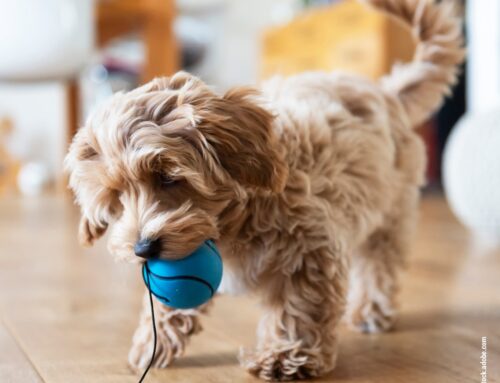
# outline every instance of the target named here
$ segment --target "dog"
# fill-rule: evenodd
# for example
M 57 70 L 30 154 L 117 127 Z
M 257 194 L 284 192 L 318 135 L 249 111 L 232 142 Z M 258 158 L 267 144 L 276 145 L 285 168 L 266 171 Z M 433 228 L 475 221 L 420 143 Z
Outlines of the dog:
M 464 55 L 461 23 L 450 3 L 421 0 L 365 0 L 368 4 L 401 20 L 411 28 L 418 44 L 413 62 L 398 65 L 378 83 L 342 73 L 306 73 L 285 78 L 275 77 L 257 88 L 238 87 L 219 95 L 197 78 L 183 71 L 168 78 L 159 78 L 129 93 L 118 93 L 93 114 L 75 136 L 65 162 L 70 184 L 82 214 L 78 237 L 89 246 L 110 227 L 108 247 L 111 254 L 121 261 L 140 263 L 151 257 L 174 259 L 188 255 L 207 239 L 214 239 L 220 249 L 225 267 L 224 285 L 227 290 L 253 292 L 260 297 L 264 313 L 257 332 L 258 341 L 254 350 L 241 352 L 240 361 L 247 370 L 264 380 L 287 380 L 321 376 L 334 369 L 338 347 L 338 327 L 342 317 L 355 330 L 371 333 L 389 330 L 395 321 L 399 274 L 405 260 L 415 222 L 421 185 L 424 181 L 425 147 L 413 129 L 435 112 L 456 81 Z M 173 310 L 156 301 L 155 305 L 158 333 L 158 350 L 152 365 L 164 368 L 183 353 L 189 337 L 200 331 L 200 314 L 208 309 Z M 145 368 L 150 360 L 153 338 L 150 309 L 147 296 L 128 359 L 133 368 Z

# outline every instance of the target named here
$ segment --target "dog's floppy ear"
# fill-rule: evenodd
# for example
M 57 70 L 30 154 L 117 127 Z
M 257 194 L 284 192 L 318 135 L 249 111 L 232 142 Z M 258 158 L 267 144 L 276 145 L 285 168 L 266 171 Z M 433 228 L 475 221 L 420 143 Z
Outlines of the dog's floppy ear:
M 93 184 L 91 179 L 80 182 L 74 179 L 70 184 L 76 196 L 77 203 L 80 207 L 81 212 L 81 216 L 78 233 L 80 243 L 85 246 L 90 246 L 104 234 L 117 209 L 116 204 L 116 198 L 111 191 L 97 184 Z M 75 188 L 75 181 L 79 185 Z
M 78 188 L 72 187 L 75 193 L 77 203 L 80 207 L 81 212 L 81 216 L 78 233 L 80 243 L 85 246 L 90 246 L 105 233 L 109 223 L 114 215 L 116 210 L 116 198 L 113 194 L 113 192 L 98 185 L 93 185 L 89 179 L 90 183 L 81 183 Z
M 276 192 L 282 191 L 285 185 L 288 173 L 288 169 L 283 158 L 283 154 L 276 137 L 272 129 L 273 115 L 259 104 L 257 91 L 251 88 L 239 87 L 231 90 L 211 104 L 209 112 L 202 116 L 199 128 L 207 140 L 215 150 L 219 162 L 231 177 L 243 186 Z
M 73 177 L 70 183 L 71 187 L 76 197 L 76 201 L 80 208 L 81 216 L 78 231 L 79 242 L 85 246 L 90 246 L 105 233 L 109 222 L 113 214 L 111 206 L 113 199 L 104 189 L 98 187 L 94 188 L 90 185 L 80 183 Z
M 79 241 L 82 245 L 87 246 L 91 246 L 95 240 L 99 238 L 104 234 L 106 230 L 108 225 L 107 223 L 103 223 L 100 225 L 96 225 L 92 223 L 86 216 L 82 215 L 79 226 L 78 235 Z
M 76 201 L 80 208 L 82 215 L 80 221 L 78 233 L 79 240 L 82 245 L 88 246 L 92 245 L 94 241 L 103 235 L 108 227 L 108 223 L 112 216 L 116 198 L 113 194 L 113 191 L 105 187 L 99 182 L 100 174 L 103 171 L 99 163 L 98 154 L 95 150 L 88 142 L 88 136 L 83 128 L 76 135 L 71 145 L 68 153 L 65 159 L 65 170 L 69 177 L 69 185 L 75 196 Z

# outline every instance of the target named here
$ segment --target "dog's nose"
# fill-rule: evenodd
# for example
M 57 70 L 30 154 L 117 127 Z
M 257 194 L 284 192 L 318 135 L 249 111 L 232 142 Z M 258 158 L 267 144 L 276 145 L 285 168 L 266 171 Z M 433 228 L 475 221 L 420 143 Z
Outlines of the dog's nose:
M 147 259 L 157 256 L 161 248 L 159 239 L 154 240 L 146 239 L 142 239 L 135 244 L 134 249 L 135 255 Z

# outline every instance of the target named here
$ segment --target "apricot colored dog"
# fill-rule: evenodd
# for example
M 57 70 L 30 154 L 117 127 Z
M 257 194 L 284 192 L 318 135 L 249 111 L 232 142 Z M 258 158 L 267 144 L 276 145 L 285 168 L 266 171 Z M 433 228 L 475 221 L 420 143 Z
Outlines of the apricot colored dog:
M 263 84 L 260 89 L 237 87 L 220 96 L 197 78 L 182 72 L 168 78 L 159 78 L 129 93 L 118 93 L 102 106 L 76 135 L 66 161 L 71 186 L 82 212 L 79 237 L 87 245 L 102 235 L 110 225 L 109 251 L 120 260 L 141 263 L 146 257 L 179 258 L 189 254 L 206 239 L 213 238 L 221 250 L 225 268 L 225 289 L 252 292 L 260 296 L 265 313 L 258 329 L 256 349 L 241 353 L 241 364 L 252 373 L 266 380 L 284 380 L 320 376 L 334 369 L 338 345 L 337 327 L 343 315 L 352 328 L 366 333 L 388 330 L 394 322 L 399 270 L 404 262 L 415 221 L 420 187 L 424 180 L 425 157 L 423 143 L 412 130 L 437 110 L 455 80 L 464 56 L 461 24 L 449 3 L 423 0 L 367 0 L 369 4 L 396 17 L 411 27 L 418 44 L 413 62 L 398 66 L 378 83 L 339 73 L 306 73 L 288 78 L 275 78 Z M 155 302 L 159 343 L 154 366 L 165 367 L 182 353 L 190 336 L 200 330 L 199 313 L 205 310 L 174 310 Z M 145 305 L 128 359 L 133 367 L 145 368 L 153 351 L 149 304 Z

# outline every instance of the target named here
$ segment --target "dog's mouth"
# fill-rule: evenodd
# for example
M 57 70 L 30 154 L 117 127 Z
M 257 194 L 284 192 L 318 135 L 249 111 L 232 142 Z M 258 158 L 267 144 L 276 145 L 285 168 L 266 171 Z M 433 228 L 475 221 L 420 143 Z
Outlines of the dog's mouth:
M 142 263 L 146 260 L 153 258 L 174 260 L 183 258 L 195 251 L 200 245 L 208 239 L 217 239 L 219 235 L 215 217 L 213 217 L 204 210 L 189 203 L 185 203 L 175 210 L 159 211 L 158 206 L 153 204 L 150 208 L 140 208 L 141 213 L 134 213 L 124 214 L 121 219 L 114 223 L 108 243 L 108 249 L 118 260 L 133 263 Z
M 144 241 L 139 241 L 134 248 L 135 255 L 139 258 L 139 262 L 142 264 L 146 264 L 150 260 L 157 260 L 166 259 L 170 260 L 175 259 L 187 257 L 191 255 L 204 246 L 208 246 L 212 251 L 218 254 L 219 253 L 215 246 L 215 240 L 212 238 L 206 238 L 192 251 L 188 253 L 181 256 L 181 255 L 175 258 L 170 257 L 168 258 L 162 257 L 161 250 L 156 251 L 150 251 L 147 255 L 143 253 L 144 251 L 143 247 L 146 246 L 149 248 L 151 247 L 147 241 L 145 245 Z M 156 246 L 160 246 L 159 243 L 162 243 L 158 240 L 154 241 L 152 247 Z
M 170 246 L 164 242 L 167 242 L 159 238 L 156 239 L 140 239 L 134 246 L 134 253 L 141 263 L 143 263 L 148 260 L 155 259 L 165 259 L 171 260 L 184 258 L 189 255 L 198 248 L 205 242 L 211 238 L 204 238 L 199 241 L 191 243 L 187 248 L 185 244 L 179 244 L 175 246 Z M 168 250 L 174 248 L 178 249 L 176 252 Z
M 120 262 L 142 264 L 148 260 L 153 259 L 173 260 L 177 259 L 181 259 L 191 254 L 207 240 L 216 238 L 215 236 L 199 235 L 203 233 L 197 231 L 186 233 L 176 233 L 170 234 L 169 238 L 162 237 L 151 241 L 140 240 L 134 243 L 122 240 L 122 238 L 112 234 L 108 243 L 108 251 Z M 187 238 L 185 241 L 172 240 L 173 237 Z

